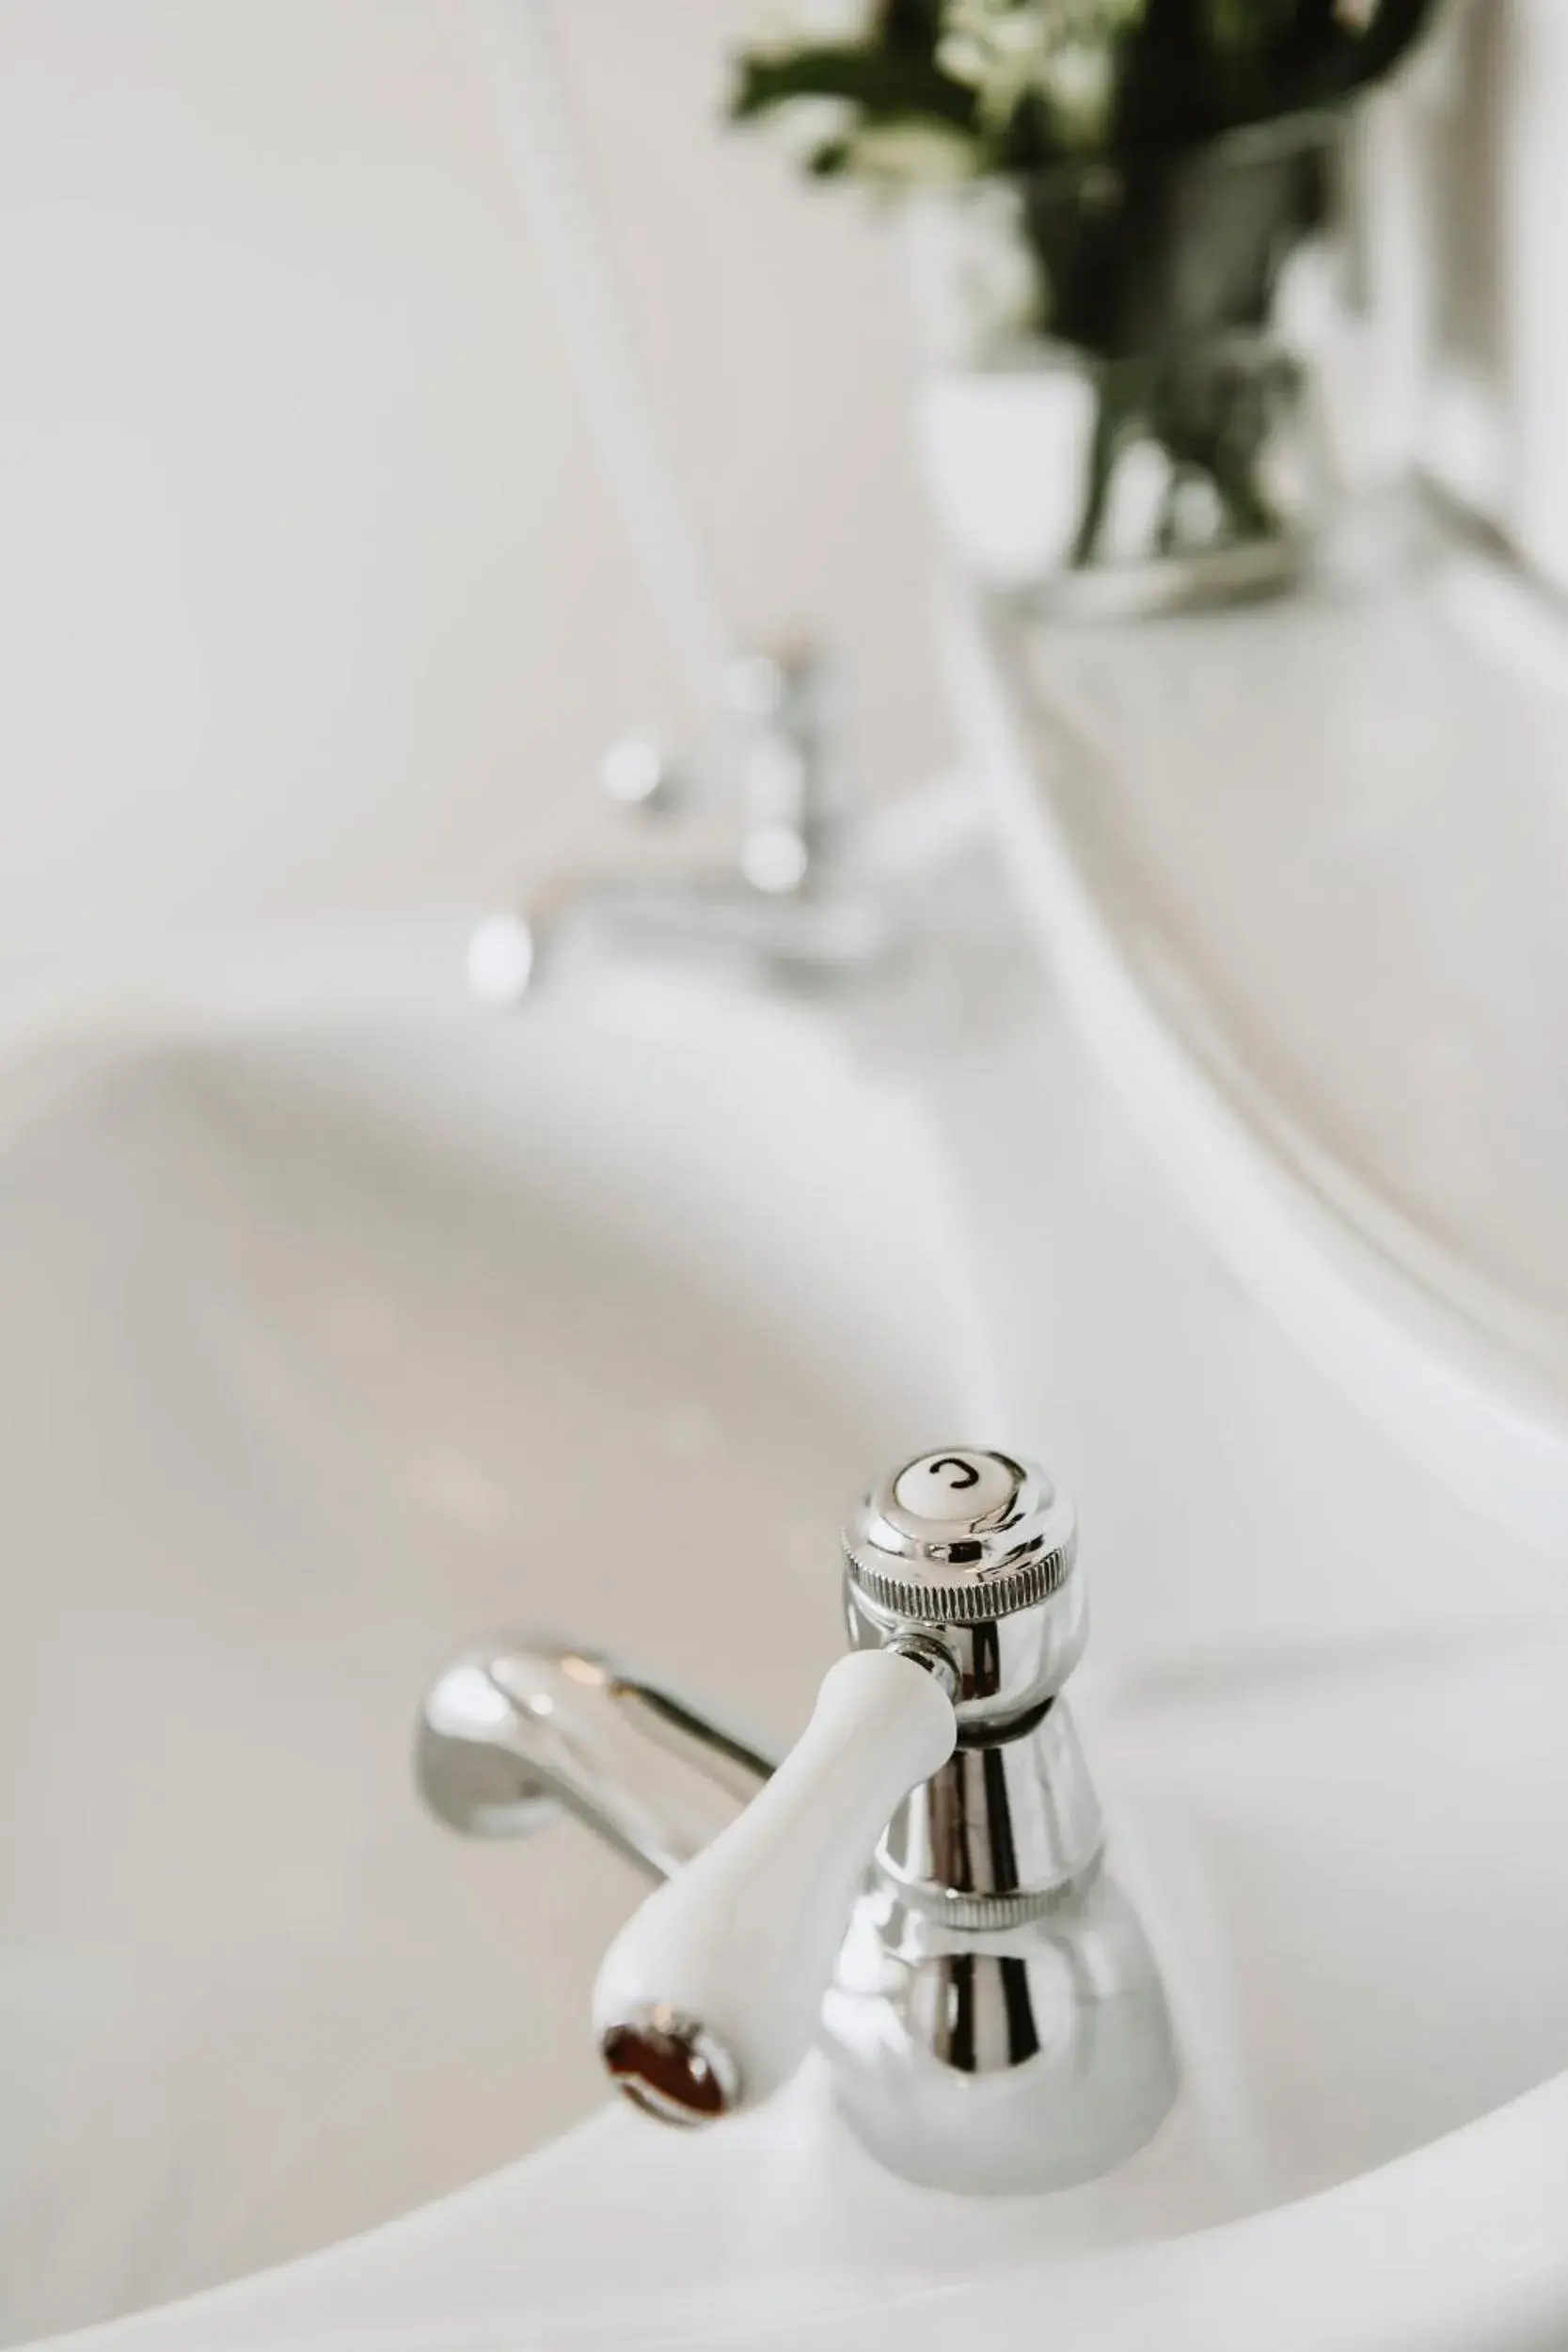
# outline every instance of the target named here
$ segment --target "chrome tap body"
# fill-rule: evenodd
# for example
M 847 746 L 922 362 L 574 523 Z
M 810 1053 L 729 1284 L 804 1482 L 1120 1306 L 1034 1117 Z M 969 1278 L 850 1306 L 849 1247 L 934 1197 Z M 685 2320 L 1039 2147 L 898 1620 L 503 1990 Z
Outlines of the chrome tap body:
M 1040 1471 L 1001 1454 L 961 1447 L 911 1463 L 868 1498 L 845 1536 L 845 1588 L 849 1637 L 856 1647 L 882 1646 L 919 1629 L 958 1666 L 958 1740 L 950 1759 L 911 1793 L 890 1821 L 851 1918 L 822 2020 L 839 2103 L 865 2145 L 893 2170 L 930 2185 L 978 2193 L 1065 2187 L 1116 2168 L 1147 2141 L 1170 2106 L 1178 2081 L 1174 2047 L 1159 1971 L 1132 1906 L 1104 1866 L 1105 1835 L 1098 1799 L 1063 1690 L 1088 1637 L 1086 1596 L 1071 1505 Z
M 1178 2069 L 1159 1970 L 1133 1909 L 1105 1867 L 1101 1814 L 1063 1690 L 1083 1651 L 1088 1622 L 1072 1509 L 1042 1473 L 1001 1452 L 961 1447 L 910 1462 L 866 1498 L 845 1534 L 845 1603 L 852 1649 L 895 1651 L 933 1674 L 950 1699 L 958 1732 L 949 1757 L 911 1789 L 889 1820 L 849 1910 L 818 2027 L 839 2106 L 862 2141 L 892 2171 L 957 2191 L 1013 2193 L 1066 2186 L 1113 2169 L 1147 2141 L 1171 2105 Z M 655 1875 L 676 1870 L 727 1829 L 768 1775 L 769 1758 L 674 1695 L 586 1652 L 505 1641 L 468 1649 L 434 1684 L 421 1718 L 419 1771 L 427 1798 L 444 1820 L 485 1834 L 532 1828 L 546 1800 L 570 1810 Z M 669 2120 L 703 2122 L 742 2102 L 738 2069 L 704 2019 L 672 2015 L 652 2032 L 645 2017 L 606 2038 L 607 2062 L 638 2102 Z

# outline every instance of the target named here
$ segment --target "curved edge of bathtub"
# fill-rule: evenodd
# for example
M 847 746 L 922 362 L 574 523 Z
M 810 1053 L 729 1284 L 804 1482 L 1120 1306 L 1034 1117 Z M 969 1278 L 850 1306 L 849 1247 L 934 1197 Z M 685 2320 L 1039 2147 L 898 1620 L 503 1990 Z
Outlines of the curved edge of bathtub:
M 990 809 L 1023 913 L 1064 1005 L 1128 1121 L 1211 1250 L 1322 1374 L 1403 1454 L 1499 1529 L 1536 1552 L 1560 1552 L 1568 1538 L 1568 1396 L 1413 1276 L 1309 1176 L 1310 1156 L 1280 1149 L 1289 1118 L 1254 1079 L 1154 1000 L 1141 979 L 1111 903 L 1091 882 L 1032 740 L 1027 700 L 1009 656 L 1009 623 L 1002 602 L 950 580 L 941 585 L 937 633 L 963 750 Z

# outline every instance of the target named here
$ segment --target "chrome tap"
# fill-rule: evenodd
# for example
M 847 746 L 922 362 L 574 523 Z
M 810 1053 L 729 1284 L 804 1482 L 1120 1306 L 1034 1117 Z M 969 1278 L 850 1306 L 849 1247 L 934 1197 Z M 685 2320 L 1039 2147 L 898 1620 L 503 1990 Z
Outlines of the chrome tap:
M 549 879 L 520 906 L 484 919 L 472 935 L 468 957 L 469 982 L 483 1001 L 514 1004 L 540 984 L 569 931 L 594 925 L 642 953 L 719 955 L 748 960 L 772 974 L 832 977 L 859 972 L 886 955 L 897 930 L 886 896 L 858 870 L 826 662 L 811 648 L 738 656 L 723 671 L 716 717 L 695 756 L 673 759 L 650 735 L 627 734 L 610 746 L 601 765 L 601 787 L 619 809 L 651 822 L 714 806 L 733 812 L 736 835 L 729 863 L 666 871 L 571 872 Z
M 792 2075 L 814 2041 L 827 2053 L 838 2105 L 865 2146 L 890 2169 L 926 2185 L 977 2193 L 1054 2188 L 1100 2176 L 1142 2147 L 1170 2106 L 1178 2076 L 1169 2020 L 1155 1960 L 1132 1906 L 1106 1868 L 1101 1812 L 1063 1692 L 1087 1633 L 1071 1506 L 1040 1471 L 1003 1452 L 958 1447 L 913 1459 L 867 1497 L 845 1534 L 845 1587 L 851 1653 L 831 1670 L 802 1740 L 774 1772 L 761 1753 L 672 1695 L 581 1652 L 488 1645 L 465 1654 L 433 1687 L 420 1725 L 420 1779 L 441 1818 L 482 1830 L 531 1827 L 543 1795 L 569 1808 L 664 1881 L 613 1943 L 594 1993 L 594 2026 L 610 2074 L 636 2103 L 666 2121 L 701 2124 L 762 2102 Z M 551 1704 L 531 1715 L 524 1694 L 544 1676 Z

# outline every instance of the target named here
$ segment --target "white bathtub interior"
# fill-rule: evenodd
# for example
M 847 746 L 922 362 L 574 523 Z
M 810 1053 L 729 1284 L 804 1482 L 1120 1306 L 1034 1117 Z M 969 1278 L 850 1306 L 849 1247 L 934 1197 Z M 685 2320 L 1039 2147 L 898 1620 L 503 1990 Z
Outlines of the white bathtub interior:
M 511 1024 L 433 1007 L 413 993 L 363 1013 L 87 1023 L 13 1060 L 0 1139 L 0 1517 L 11 1551 L 3 1637 L 0 2042 L 8 2122 L 0 2185 L 0 2310 L 9 2340 L 158 2302 L 339 2239 L 535 2149 L 598 2101 L 582 2018 L 594 1962 L 641 1882 L 565 1825 L 521 1846 L 467 1846 L 420 1817 L 408 1780 L 412 1708 L 434 1663 L 467 1635 L 505 1622 L 555 1626 L 624 1649 L 789 1737 L 839 1644 L 836 1527 L 857 1487 L 904 1452 L 958 1437 L 1030 1444 L 1079 1489 L 1097 1617 L 1079 1708 L 1116 1849 L 1167 1974 L 1185 2075 L 1171 2122 L 1120 2175 L 1049 2201 L 989 2201 L 947 2231 L 948 2202 L 875 2173 L 805 2095 L 708 2155 L 657 2135 L 559 2153 L 555 2191 L 650 2200 L 613 2278 L 585 2276 L 577 2233 L 528 2233 L 527 2169 L 515 2187 L 531 2312 L 635 2307 L 683 2280 L 737 2295 L 786 2275 L 864 2298 L 1204 2228 L 1310 2194 L 1428 2143 L 1568 2068 L 1568 1895 L 1554 1798 L 1568 1770 L 1561 1580 L 1414 1481 L 1196 1248 L 1075 1053 L 1038 1011 L 899 1054 L 886 1024 L 862 1057 L 852 1025 L 760 1006 L 625 1020 L 552 1008 Z
M 915 1344 L 921 1312 L 947 1312 L 934 1160 L 909 1108 L 777 1025 L 691 1041 L 543 1021 L 503 1028 L 464 1015 L 411 1027 L 75 1041 L 14 1073 L 0 1148 L 0 1515 L 8 1562 L 0 1602 L 0 2332 L 8 2341 L 164 2299 L 339 2238 L 467 2180 L 558 2132 L 601 2096 L 585 2022 L 594 1961 L 642 1883 L 565 1824 L 521 1847 L 468 1846 L 420 1815 L 409 1774 L 413 1713 L 425 1677 L 464 1637 L 507 1622 L 553 1627 L 626 1650 L 788 1737 L 838 1642 L 836 1525 L 859 1485 L 914 1432 L 942 1432 L 957 1410 L 946 1357 Z

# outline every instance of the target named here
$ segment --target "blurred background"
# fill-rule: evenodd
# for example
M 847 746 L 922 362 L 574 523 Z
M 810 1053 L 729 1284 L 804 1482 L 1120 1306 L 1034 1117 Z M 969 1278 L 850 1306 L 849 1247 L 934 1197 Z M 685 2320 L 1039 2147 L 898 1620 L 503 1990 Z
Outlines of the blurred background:
M 689 716 L 586 433 L 467 10 L 451 0 L 7 0 L 0 21 L 0 988 L 172 936 L 342 907 L 495 899 L 521 871 L 595 846 L 608 828 L 591 776 L 606 734 L 630 719 L 678 727 Z M 874 790 L 918 779 L 947 751 L 927 644 L 927 550 L 902 405 L 907 339 L 894 254 L 873 206 L 854 192 L 805 189 L 767 140 L 734 135 L 720 121 L 727 51 L 746 13 L 731 0 L 567 0 L 554 15 L 590 170 L 660 416 L 737 633 L 764 636 L 806 621 L 838 646 L 853 677 L 856 753 Z M 1430 218 L 1442 236 L 1449 403 L 1436 426 L 1440 461 L 1550 569 L 1568 539 L 1548 494 L 1568 469 L 1556 429 L 1557 262 L 1568 38 L 1554 0 L 1497 0 L 1462 14 L 1426 84 L 1441 138 Z M 1506 426 L 1487 402 L 1509 386 Z
M 497 898 L 527 866 L 593 846 L 608 828 L 592 778 L 606 736 L 627 719 L 678 726 L 688 713 L 587 437 L 467 10 L 437 0 L 7 0 L 0 31 L 0 986 L 176 934 L 342 907 Z M 943 746 L 924 633 L 922 529 L 900 423 L 901 316 L 885 243 L 863 205 L 802 191 L 766 143 L 730 135 L 719 120 L 735 7 L 724 0 L 573 0 L 555 13 L 589 161 L 661 418 L 737 629 L 768 633 L 807 619 L 836 640 L 854 670 L 859 755 L 876 785 L 928 770 Z

